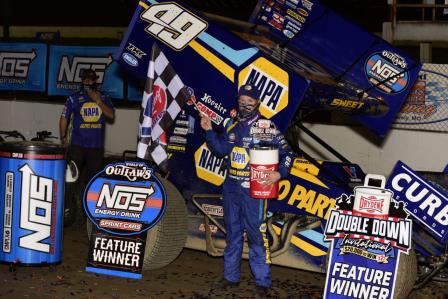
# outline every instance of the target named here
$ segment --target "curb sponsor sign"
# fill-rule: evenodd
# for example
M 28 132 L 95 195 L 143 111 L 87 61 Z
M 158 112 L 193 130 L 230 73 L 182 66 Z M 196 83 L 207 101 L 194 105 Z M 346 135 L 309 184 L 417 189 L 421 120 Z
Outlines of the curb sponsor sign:
M 147 231 L 160 221 L 164 213 L 166 205 L 166 194 L 162 184 L 154 174 L 153 169 L 143 162 L 121 162 L 108 165 L 89 182 L 84 194 L 84 208 L 88 217 L 93 224 L 93 228 L 90 240 L 89 254 L 86 271 L 103 274 L 134 278 L 141 278 L 147 234 Z
M 406 211 L 415 219 L 416 223 L 422 226 L 428 232 L 443 244 L 448 241 L 448 196 L 440 190 L 426 181 L 417 173 L 399 160 L 389 178 L 386 186 L 396 194 L 396 198 L 406 203 Z
M 376 298 L 380 299 L 393 298 L 400 254 L 408 254 L 411 244 L 412 223 L 404 209 L 404 203 L 393 201 L 393 192 L 384 188 L 386 180 L 383 176 L 367 175 L 364 186 L 355 187 L 354 194 L 343 194 L 336 202 L 338 208 L 331 210 L 325 229 L 325 241 L 331 241 L 330 259 L 328 265 L 324 298 Z M 372 182 L 381 182 L 381 187 L 374 187 Z

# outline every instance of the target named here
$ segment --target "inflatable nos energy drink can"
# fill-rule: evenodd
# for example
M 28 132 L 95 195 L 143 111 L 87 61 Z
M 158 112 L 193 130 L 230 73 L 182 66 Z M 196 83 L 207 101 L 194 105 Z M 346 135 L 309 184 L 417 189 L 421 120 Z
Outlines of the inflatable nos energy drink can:
M 65 157 L 65 147 L 49 143 L 24 141 L 0 143 L 0 237 L 1 241 L 0 256 L 0 261 L 30 265 L 52 264 L 60 262 L 61 258 L 63 222 L 64 185 L 66 164 Z
M 268 147 L 256 147 L 250 148 L 250 193 L 251 197 L 256 198 L 264 199 L 273 198 L 277 198 L 278 196 L 279 187 L 278 182 L 270 185 L 264 185 L 263 183 L 266 178 L 265 172 L 278 170 L 279 156 L 279 152 L 277 148 L 266 146 Z

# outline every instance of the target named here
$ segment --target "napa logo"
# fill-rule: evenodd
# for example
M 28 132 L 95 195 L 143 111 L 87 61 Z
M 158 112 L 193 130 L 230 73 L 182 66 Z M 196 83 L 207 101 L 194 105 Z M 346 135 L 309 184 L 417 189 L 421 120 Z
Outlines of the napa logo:
M 262 115 L 269 119 L 287 107 L 289 94 L 288 90 L 289 82 L 289 77 L 288 73 L 276 65 L 264 58 L 260 57 L 240 72 L 238 80 L 240 86 L 244 84 L 251 84 L 257 86 L 261 93 L 260 99 L 261 101 L 260 111 Z
M 234 147 L 230 155 L 231 167 L 237 169 L 245 169 L 250 159 L 250 158 L 245 148 L 239 147 Z
M 84 122 L 98 122 L 102 114 L 101 110 L 97 104 L 92 102 L 85 102 L 81 108 L 80 112 Z
M 219 158 L 212 154 L 204 142 L 197 150 L 194 155 L 195 160 L 196 172 L 197 176 L 200 178 L 217 186 L 221 186 L 224 181 L 226 173 L 224 162 L 224 158 Z
M 123 53 L 122 57 L 125 62 L 130 65 L 134 67 L 137 67 L 138 65 L 138 60 L 132 55 L 128 53 Z

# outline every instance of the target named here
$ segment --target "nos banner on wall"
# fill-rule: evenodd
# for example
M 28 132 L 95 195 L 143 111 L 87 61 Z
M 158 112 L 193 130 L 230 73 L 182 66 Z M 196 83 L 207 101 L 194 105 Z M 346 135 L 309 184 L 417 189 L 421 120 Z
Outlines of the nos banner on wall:
M 419 76 L 395 121 L 394 127 L 399 128 L 448 132 L 448 65 L 436 64 L 424 64 L 419 74 Z
M 45 92 L 46 67 L 47 51 L 47 47 L 45 44 L 31 43 L 0 43 L 0 90 L 12 90 L 35 91 Z
M 118 65 L 113 60 L 112 56 L 118 47 L 101 47 L 67 46 L 50 46 L 50 56 L 48 86 L 48 95 L 54 95 L 67 96 L 80 89 L 81 80 L 80 75 L 84 69 L 93 69 L 99 77 L 98 81 L 101 90 L 113 98 L 120 99 L 124 97 L 123 79 L 120 73 Z

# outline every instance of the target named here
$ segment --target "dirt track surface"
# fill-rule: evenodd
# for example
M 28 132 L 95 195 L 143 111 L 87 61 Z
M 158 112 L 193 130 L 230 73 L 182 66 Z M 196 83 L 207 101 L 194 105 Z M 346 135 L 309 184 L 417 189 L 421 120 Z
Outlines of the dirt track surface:
M 142 280 L 127 279 L 84 272 L 87 257 L 88 243 L 84 229 L 65 228 L 64 235 L 63 254 L 62 263 L 54 268 L 44 267 L 11 267 L 7 265 L 0 265 L 0 297 L 17 299 L 22 298 L 253 298 L 253 283 L 247 261 L 243 261 L 242 268 L 242 280 L 240 286 L 226 291 L 209 291 L 210 285 L 221 278 L 223 262 L 221 258 L 213 258 L 202 252 L 184 249 L 179 258 L 165 268 L 153 271 L 144 271 Z M 269 298 L 321 298 L 325 275 L 281 267 L 272 266 L 273 284 Z M 448 284 L 432 283 L 422 290 L 414 291 L 409 298 L 416 299 L 424 298 L 439 299 L 448 298 Z

